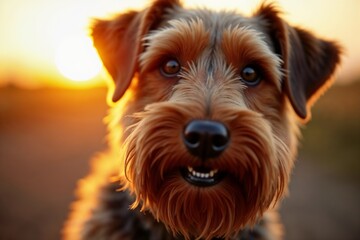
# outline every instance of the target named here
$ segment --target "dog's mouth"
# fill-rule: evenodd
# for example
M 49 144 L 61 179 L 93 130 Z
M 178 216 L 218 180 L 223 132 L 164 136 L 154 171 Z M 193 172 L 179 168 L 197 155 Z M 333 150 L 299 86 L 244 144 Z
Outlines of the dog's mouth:
M 208 187 L 213 186 L 217 184 L 224 178 L 225 174 L 217 169 L 211 169 L 204 167 L 193 167 L 189 166 L 186 168 L 181 169 L 181 173 L 184 179 L 191 184 L 196 186 L 203 187 Z

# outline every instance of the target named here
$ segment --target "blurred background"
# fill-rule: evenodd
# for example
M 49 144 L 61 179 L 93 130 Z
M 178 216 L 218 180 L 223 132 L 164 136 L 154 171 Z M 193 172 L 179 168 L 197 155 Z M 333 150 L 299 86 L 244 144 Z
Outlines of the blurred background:
M 98 152 L 106 148 L 105 136 L 106 131 L 103 119 L 107 112 L 106 99 L 105 73 L 89 38 L 87 27 L 91 17 L 105 17 L 129 8 L 142 8 L 149 1 L 135 0 L 130 1 L 120 0 L 0 0 L 0 239 L 59 239 L 62 225 L 73 197 L 73 191 L 79 178 L 85 176 L 89 169 L 88 160 Z M 278 4 L 284 9 L 284 17 L 293 24 L 302 26 L 315 32 L 320 36 L 337 40 L 346 48 L 342 66 L 338 71 L 336 83 L 314 107 L 312 120 L 303 130 L 304 135 L 299 157 L 290 188 L 290 195 L 280 209 L 286 228 L 286 240 L 359 239 L 360 233 L 360 33 L 360 0 L 278 0 Z M 203 6 L 216 9 L 236 9 L 249 15 L 259 4 L 259 0 L 227 0 L 219 1 L 197 0 L 184 0 L 185 6 Z

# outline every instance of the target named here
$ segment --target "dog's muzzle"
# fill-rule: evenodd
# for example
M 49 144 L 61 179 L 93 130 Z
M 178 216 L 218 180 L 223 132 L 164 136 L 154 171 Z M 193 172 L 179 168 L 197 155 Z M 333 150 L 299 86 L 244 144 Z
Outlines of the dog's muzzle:
M 225 125 L 220 122 L 208 120 L 194 120 L 189 123 L 186 126 L 183 133 L 183 142 L 187 149 L 191 154 L 199 159 L 202 163 L 210 159 L 217 158 L 227 147 L 230 140 L 229 132 Z M 201 165 L 197 167 L 189 166 L 185 169 L 182 170 L 182 174 L 185 179 L 192 184 L 198 186 L 211 186 L 216 184 L 223 178 L 224 174 L 215 169 L 206 168 Z

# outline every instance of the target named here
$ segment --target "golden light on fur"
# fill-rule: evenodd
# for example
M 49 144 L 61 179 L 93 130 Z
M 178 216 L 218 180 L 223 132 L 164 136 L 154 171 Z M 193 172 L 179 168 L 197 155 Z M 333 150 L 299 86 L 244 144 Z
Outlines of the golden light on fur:
M 90 175 L 80 188 L 87 189 L 89 185 L 97 185 L 91 197 L 81 193 L 81 198 L 93 200 L 80 200 L 75 206 L 75 212 L 68 221 L 65 233 L 68 239 L 136 239 L 143 236 L 150 236 L 154 239 L 204 239 L 242 237 L 260 227 L 263 239 L 281 239 L 282 234 L 272 210 L 287 193 L 289 180 L 296 157 L 300 124 L 310 118 L 310 104 L 317 94 L 327 84 L 339 61 L 339 46 L 333 42 L 319 39 L 309 32 L 289 26 L 282 18 L 276 7 L 270 4 L 262 4 L 252 17 L 246 17 L 234 12 L 217 12 L 204 9 L 186 9 L 176 0 L 158 0 L 141 12 L 131 11 L 109 20 L 98 20 L 94 23 L 93 32 L 94 43 L 114 82 L 113 106 L 108 118 L 110 151 L 100 159 Z M 214 133 L 203 125 L 198 132 L 191 132 L 193 136 L 190 141 L 186 131 L 193 121 L 221 126 L 225 133 Z M 162 67 L 170 61 L 182 66 L 173 74 L 165 74 Z M 248 82 L 242 71 L 247 68 L 256 73 L 254 82 Z M 96 183 L 96 177 L 106 178 Z M 81 217 L 79 212 L 86 212 L 87 216 Z M 111 182 L 112 177 L 117 175 L 116 182 Z

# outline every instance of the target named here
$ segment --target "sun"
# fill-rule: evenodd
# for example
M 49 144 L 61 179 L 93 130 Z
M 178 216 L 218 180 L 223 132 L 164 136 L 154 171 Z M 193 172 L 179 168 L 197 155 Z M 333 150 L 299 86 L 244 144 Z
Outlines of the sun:
M 83 36 L 72 36 L 63 39 L 57 47 L 55 55 L 55 63 L 57 68 L 61 74 L 72 81 L 81 82 L 87 81 L 95 77 L 100 73 L 102 66 L 101 62 L 95 49 L 90 38 Z

